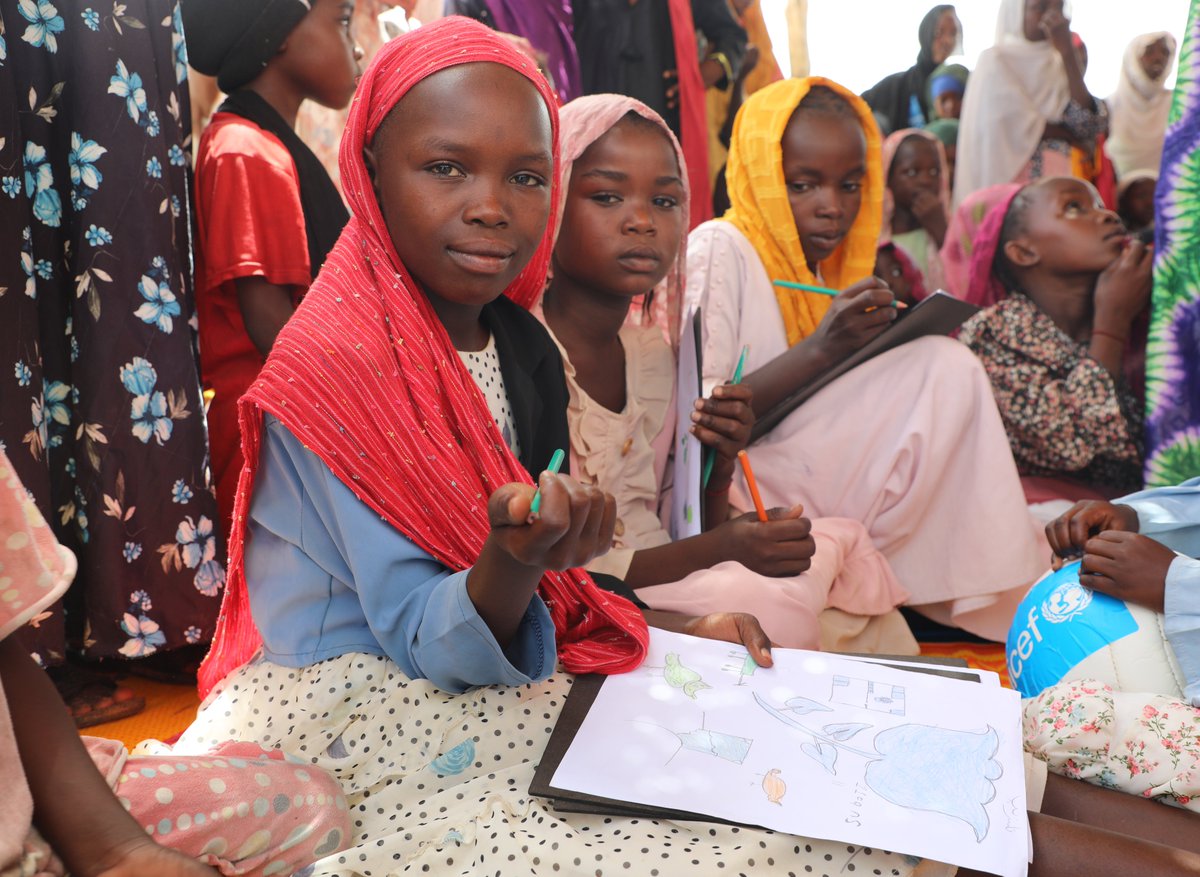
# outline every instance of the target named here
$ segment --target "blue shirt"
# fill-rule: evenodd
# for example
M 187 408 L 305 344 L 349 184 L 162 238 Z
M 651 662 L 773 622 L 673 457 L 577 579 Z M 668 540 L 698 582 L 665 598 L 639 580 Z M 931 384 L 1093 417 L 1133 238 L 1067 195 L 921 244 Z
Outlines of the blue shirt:
M 494 684 L 520 685 L 550 675 L 556 662 L 555 632 L 546 606 L 538 595 L 533 595 L 514 639 L 502 649 L 479 614 L 466 591 L 468 570 L 453 572 L 432 557 L 370 509 L 277 419 L 265 414 L 262 446 L 250 509 L 245 565 L 252 615 L 263 637 L 265 657 L 284 666 L 301 667 L 354 651 L 388 656 L 411 678 L 426 678 L 445 691 L 458 693 L 475 686 Z
M 1200 478 L 1193 478 L 1176 487 L 1148 489 L 1133 494 L 1116 501 L 1134 508 L 1139 518 L 1139 532 L 1186 556 L 1176 557 L 1169 568 L 1165 584 L 1164 628 L 1185 677 L 1186 684 L 1185 695 L 1194 705 L 1200 707 L 1200 560 L 1195 559 L 1200 553 Z

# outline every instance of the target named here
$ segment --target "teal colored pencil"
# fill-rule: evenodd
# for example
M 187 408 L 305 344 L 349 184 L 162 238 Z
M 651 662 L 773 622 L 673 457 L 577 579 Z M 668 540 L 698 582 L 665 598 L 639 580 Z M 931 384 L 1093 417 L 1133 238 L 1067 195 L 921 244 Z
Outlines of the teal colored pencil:
M 716 452 L 708 448 L 706 457 L 702 479 L 702 487 L 706 489 L 710 480 L 715 463 Z M 731 383 L 735 385 L 740 383 L 742 376 L 745 363 L 748 353 L 749 345 L 745 345 L 742 350 L 732 378 Z
M 840 294 L 840 291 L 824 287 L 796 282 L 778 279 L 772 281 L 774 285 L 792 289 L 796 289 L 829 296 L 836 296 Z
M 565 459 L 565 454 L 564 450 L 560 448 L 555 450 L 546 471 L 556 475 L 559 472 Z M 535 493 L 534 497 L 531 503 L 530 512 L 531 515 L 537 515 L 540 510 L 541 496 L 540 487 Z

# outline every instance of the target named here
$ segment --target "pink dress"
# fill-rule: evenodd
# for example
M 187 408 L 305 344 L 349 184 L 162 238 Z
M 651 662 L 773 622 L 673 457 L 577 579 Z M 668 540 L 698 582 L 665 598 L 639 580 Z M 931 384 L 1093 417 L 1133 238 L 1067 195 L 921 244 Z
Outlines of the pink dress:
M 812 397 L 748 450 L 765 504 L 783 506 L 802 503 L 810 516 L 848 518 L 862 524 L 910 597 L 908 602 L 929 616 L 996 641 L 1004 640 L 1016 603 L 1045 567 L 1050 553 L 1041 529 L 1029 514 L 987 376 L 975 357 L 960 344 L 946 338 L 923 338 L 864 363 Z M 703 376 L 705 392 L 731 375 L 743 345 L 750 345 L 745 371 L 748 375 L 787 351 L 787 336 L 770 280 L 750 241 L 731 224 L 716 220 L 698 227 L 689 237 L 687 295 L 703 312 Z M 734 498 L 746 503 L 743 483 L 737 480 Z
M 194 857 L 227 875 L 290 874 L 316 859 L 345 848 L 350 839 L 349 812 L 340 788 L 330 774 L 306 764 L 289 761 L 281 751 L 269 752 L 252 743 L 222 743 L 197 756 L 132 757 L 119 741 L 85 736 L 88 752 L 121 803 L 157 842 Z M 76 571 L 76 558 L 59 544 L 0 450 L 0 641 L 31 621 L 66 590 Z M 14 736 L 9 705 L 0 684 L 0 858 L 0 877 L 57 877 L 64 873 L 63 864 L 33 827 L 34 806 Z
M 680 581 L 637 589 L 638 596 L 653 608 L 698 615 L 742 610 L 756 615 L 772 642 L 790 648 L 861 648 L 865 642 L 874 650 L 915 654 L 916 644 L 894 608 L 907 598 L 882 555 L 874 547 L 860 522 L 843 518 L 814 519 L 813 532 L 818 548 L 812 567 L 800 576 L 778 578 L 761 575 L 732 560 L 695 572 Z M 589 397 L 576 381 L 576 373 L 562 349 L 569 394 L 568 419 L 571 437 L 571 473 L 582 482 L 598 485 L 615 495 L 618 518 L 611 551 L 588 564 L 592 570 L 624 578 L 636 551 L 666 544 L 672 540 L 660 517 L 670 509 L 670 468 L 667 463 L 675 432 L 675 357 L 657 329 L 626 326 L 619 332 L 626 359 L 626 407 L 615 413 Z M 869 620 L 886 615 L 868 630 Z M 839 611 L 824 617 L 827 606 Z

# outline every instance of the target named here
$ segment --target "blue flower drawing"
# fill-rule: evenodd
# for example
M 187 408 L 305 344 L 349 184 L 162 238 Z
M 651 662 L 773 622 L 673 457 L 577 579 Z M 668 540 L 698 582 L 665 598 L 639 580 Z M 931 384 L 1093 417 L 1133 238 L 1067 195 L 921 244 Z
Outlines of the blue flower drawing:
M 131 563 L 142 555 L 142 546 L 138 543 L 124 542 L 123 555 L 126 563 Z
M 43 380 L 43 394 L 46 419 L 62 426 L 69 426 L 71 417 L 70 410 L 66 402 L 71 390 L 70 386 L 58 381 L 51 382 Z
M 92 192 L 97 191 L 104 177 L 96 168 L 94 163 L 109 150 L 95 141 L 86 139 L 76 132 L 71 132 L 71 147 L 68 157 L 70 176 L 73 185 L 80 190 L 86 189 Z M 81 196 L 90 193 L 81 191 Z
M 172 144 L 168 151 L 168 158 L 170 165 L 175 166 L 182 167 L 186 165 L 186 156 L 183 150 L 178 144 Z
M 98 31 L 101 19 L 99 14 L 89 6 L 81 12 L 81 16 L 86 26 L 93 31 Z
M 21 190 L 21 184 L 17 177 L 13 176 L 4 176 L 0 181 L 0 190 L 4 194 L 13 199 L 17 197 Z
M 145 126 L 147 135 L 151 137 L 156 137 L 159 133 L 160 129 L 159 118 L 156 112 L 152 110 L 148 113 Z
M 18 0 L 18 11 L 29 23 L 22 37 L 23 40 L 35 47 L 45 47 L 50 53 L 56 53 L 57 49 L 56 35 L 64 30 L 65 25 L 55 6 L 46 0 Z
M 156 326 L 163 332 L 169 334 L 173 328 L 173 316 L 180 316 L 181 310 L 178 302 L 165 281 L 161 284 L 147 275 L 142 275 L 137 288 L 145 301 L 133 313 L 144 322 Z
M 44 280 L 50 280 L 53 276 L 53 265 L 49 260 L 42 259 L 35 262 L 35 270 L 38 276 Z
M 48 227 L 58 227 L 61 222 L 62 208 L 60 196 L 53 187 L 53 171 L 48 161 L 45 148 L 28 140 L 23 155 L 25 195 L 33 201 L 33 214 Z
M 134 122 L 140 122 L 142 115 L 147 112 L 147 99 L 141 77 L 135 72 L 129 71 L 123 60 L 118 59 L 116 66 L 116 75 L 111 77 L 108 92 L 124 99 L 127 113 Z
M 152 364 L 147 360 L 141 357 L 134 357 L 132 361 L 122 366 L 119 371 L 119 377 L 122 384 L 127 391 L 136 396 L 146 395 L 153 391 L 157 380 L 157 374 Z
M 31 383 L 32 373 L 30 369 L 23 360 L 19 360 L 15 363 L 14 370 L 14 375 L 17 381 L 19 387 L 27 387 Z
M 85 237 L 88 243 L 93 247 L 97 247 L 113 243 L 113 238 L 110 232 L 104 227 L 91 224 L 85 233 Z
M 193 625 L 186 628 L 184 632 L 185 641 L 190 644 L 194 644 L 200 642 L 202 635 L 201 629 Z
M 152 436 L 160 446 L 170 439 L 173 429 L 173 423 L 167 412 L 167 403 L 164 395 L 160 390 L 152 393 L 135 396 L 131 404 L 132 434 L 143 443 L 148 443 Z
M 162 166 L 160 161 L 157 156 L 153 156 L 146 163 L 146 172 L 149 177 L 159 179 L 162 177 Z
M 125 644 L 119 648 L 119 652 L 129 658 L 143 657 L 155 653 L 158 648 L 166 643 L 166 638 L 160 629 L 158 623 L 141 613 L 136 617 L 130 613 L 125 613 L 120 625 L 122 629 L 129 638 Z
M 174 482 L 172 489 L 172 502 L 180 504 L 186 504 L 192 499 L 193 493 L 191 489 L 181 478 Z

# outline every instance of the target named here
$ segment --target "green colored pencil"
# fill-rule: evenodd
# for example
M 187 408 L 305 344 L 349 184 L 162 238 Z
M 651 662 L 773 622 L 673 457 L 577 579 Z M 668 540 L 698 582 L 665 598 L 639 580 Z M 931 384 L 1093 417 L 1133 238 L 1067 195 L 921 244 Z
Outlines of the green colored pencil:
M 840 294 L 840 291 L 824 287 L 785 280 L 777 279 L 772 281 L 774 285 L 782 286 L 786 288 L 806 291 L 829 296 L 836 296 Z
M 702 479 L 702 487 L 707 489 L 715 463 L 716 452 L 710 448 L 707 451 Z M 746 359 L 748 354 L 749 344 L 743 347 L 732 378 L 730 383 L 735 385 L 740 383 L 742 376 Z
M 564 450 L 560 448 L 555 450 L 546 471 L 556 475 L 559 472 L 565 459 L 565 454 Z M 540 487 L 536 492 L 531 503 L 530 514 L 535 515 L 539 514 L 541 499 Z

